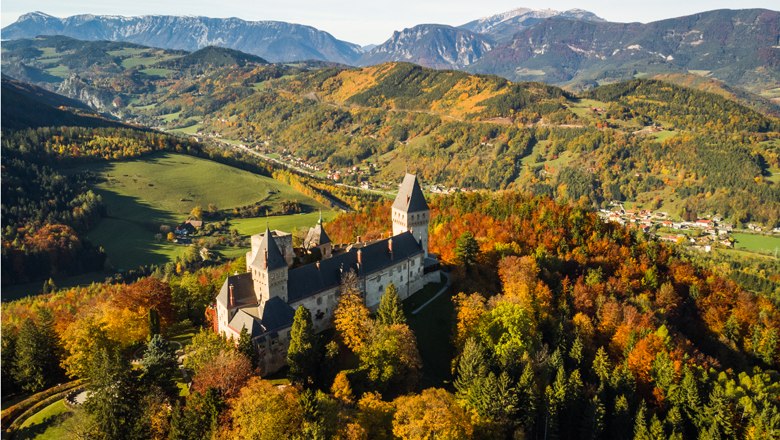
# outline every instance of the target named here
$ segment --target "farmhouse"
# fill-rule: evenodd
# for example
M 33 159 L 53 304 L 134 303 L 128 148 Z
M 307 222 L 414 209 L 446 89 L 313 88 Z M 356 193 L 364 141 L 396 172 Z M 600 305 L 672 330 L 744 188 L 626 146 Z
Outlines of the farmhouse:
M 315 258 L 315 262 L 292 268 L 293 252 L 290 234 L 266 229 L 265 233 L 252 236 L 251 249 L 247 254 L 247 272 L 227 277 L 216 299 L 216 330 L 228 337 L 236 339 L 244 328 L 248 331 L 260 355 L 260 367 L 262 374 L 272 373 L 286 365 L 286 357 L 295 308 L 302 305 L 311 312 L 315 331 L 320 332 L 330 327 L 334 310 L 337 304 L 342 277 L 349 271 L 355 271 L 368 308 L 376 308 L 387 284 L 394 283 L 402 300 L 422 288 L 426 282 L 439 280 L 438 262 L 427 254 L 430 211 L 415 175 L 406 174 L 392 208 L 392 237 L 371 242 L 360 241 L 335 248 L 325 230 L 321 219 L 310 230 L 304 242 L 304 251 Z

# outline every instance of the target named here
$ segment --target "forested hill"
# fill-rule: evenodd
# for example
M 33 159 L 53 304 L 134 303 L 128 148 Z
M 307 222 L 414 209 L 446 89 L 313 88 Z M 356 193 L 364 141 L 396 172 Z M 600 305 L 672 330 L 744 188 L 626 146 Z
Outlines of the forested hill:
M 257 56 L 244 53 L 236 50 L 214 46 L 208 46 L 179 58 L 159 63 L 161 67 L 180 68 L 205 67 L 226 67 L 235 66 L 242 67 L 248 64 L 267 64 L 268 62 L 262 58 Z
M 245 267 L 245 261 L 191 271 L 168 269 L 134 283 L 94 284 L 5 304 L 2 310 L 3 362 L 3 392 L 38 391 L 69 377 L 84 379 L 89 399 L 70 420 L 50 422 L 75 431 L 88 417 L 89 438 L 144 439 L 156 436 L 186 440 L 222 438 L 343 438 L 395 439 L 445 438 L 466 440 L 580 438 L 603 439 L 770 439 L 780 428 L 780 359 L 778 298 L 751 294 L 721 276 L 716 269 L 694 267 L 678 250 L 613 223 L 605 223 L 590 211 L 513 191 L 450 194 L 431 199 L 430 249 L 449 267 L 453 288 L 420 307 L 436 290 L 425 290 L 402 305 L 394 285 L 387 286 L 376 314 L 366 309 L 359 288 L 346 277 L 338 296 L 333 331 L 314 334 L 311 313 L 302 306 L 296 310 L 287 357 L 289 368 L 270 379 L 256 375 L 257 353 L 248 333 L 231 343 L 214 332 L 204 313 L 228 275 Z M 389 202 L 342 216 L 327 226 L 335 242 L 385 234 L 391 208 Z M 180 343 L 185 356 L 177 356 L 168 340 Z M 192 386 L 180 379 L 184 368 Z M 178 391 L 185 386 L 192 391 L 184 397 Z M 134 369 L 130 360 L 143 358 Z
M 297 157 L 335 169 L 371 162 L 378 166 L 368 181 L 381 185 L 409 164 L 428 182 L 446 187 L 497 188 L 516 187 L 569 200 L 586 199 L 593 207 L 612 200 L 637 202 L 648 208 L 666 210 L 677 216 L 683 212 L 714 213 L 742 221 L 777 222 L 780 194 L 771 176 L 778 168 L 778 140 L 780 136 L 778 120 L 725 97 L 653 80 L 637 80 L 603 86 L 579 97 L 557 88 L 537 83 L 512 83 L 494 76 L 473 76 L 451 71 L 436 71 L 405 63 L 390 63 L 361 69 L 316 70 L 265 81 L 261 90 L 204 118 L 204 127 L 234 139 L 263 140 L 283 146 Z
M 712 94 L 655 80 L 641 79 L 601 86 L 581 96 L 543 83 L 514 83 L 499 77 L 429 69 L 407 63 L 390 63 L 358 69 L 339 66 L 232 63 L 228 66 L 214 65 L 205 54 L 187 56 L 189 69 L 170 68 L 187 54 L 120 43 L 78 42 L 61 36 L 9 42 L 3 46 L 3 68 L 42 80 L 35 82 L 141 125 L 182 130 L 198 136 L 220 138 L 254 147 L 270 154 L 283 154 L 287 163 L 320 170 L 319 177 L 339 175 L 347 184 L 358 185 L 363 181 L 375 188 L 393 190 L 398 174 L 411 166 L 427 183 L 444 189 L 517 188 L 574 201 L 582 198 L 593 207 L 616 201 L 634 203 L 638 207 L 669 212 L 673 216 L 720 215 L 737 224 L 756 222 L 774 227 L 780 211 L 776 175 L 780 172 L 778 118 L 742 105 L 734 95 L 709 85 Z M 76 60 L 88 57 L 95 62 L 87 69 Z M 220 53 L 244 60 L 244 55 L 214 49 Z M 356 166 L 365 172 L 351 172 Z
M 59 95 L 29 84 L 18 81 L 3 75 L 2 80 L 2 130 L 9 130 L 50 126 L 116 127 L 123 126 L 124 124 L 97 114 L 82 102 Z

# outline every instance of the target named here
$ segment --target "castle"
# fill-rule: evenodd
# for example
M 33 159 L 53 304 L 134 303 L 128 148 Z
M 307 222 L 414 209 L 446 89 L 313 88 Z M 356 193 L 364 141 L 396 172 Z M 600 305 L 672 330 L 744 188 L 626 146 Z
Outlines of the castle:
M 302 305 L 311 312 L 315 331 L 320 332 L 331 326 L 333 312 L 337 305 L 340 285 L 343 275 L 354 270 L 368 307 L 375 310 L 387 285 L 394 283 L 402 300 L 421 289 L 426 282 L 439 282 L 438 262 L 428 256 L 428 230 L 430 211 L 415 175 L 406 174 L 392 208 L 392 237 L 368 243 L 360 241 L 338 249 L 333 245 L 322 224 L 322 217 L 309 231 L 304 242 L 303 251 L 316 262 L 292 268 L 295 257 L 291 234 L 266 228 L 265 233 L 251 236 L 251 249 L 247 254 L 247 272 L 227 277 L 216 299 L 216 329 L 228 338 L 238 338 L 243 328 L 248 331 L 259 353 L 261 374 L 273 373 L 286 365 L 286 357 L 295 309 Z

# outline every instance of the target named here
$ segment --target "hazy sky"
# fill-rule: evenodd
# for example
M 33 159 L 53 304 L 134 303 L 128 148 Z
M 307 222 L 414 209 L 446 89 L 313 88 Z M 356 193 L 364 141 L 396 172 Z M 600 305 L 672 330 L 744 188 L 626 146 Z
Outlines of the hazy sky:
M 361 44 L 380 43 L 389 38 L 393 31 L 423 23 L 437 23 L 459 25 L 474 19 L 522 7 L 564 10 L 574 8 L 586 9 L 610 21 L 630 22 L 635 21 L 646 22 L 715 9 L 764 8 L 778 10 L 780 6 L 778 0 L 574 0 L 334 0 L 256 0 L 252 1 L 176 0 L 2 0 L 0 7 L 2 27 L 12 23 L 23 13 L 37 10 L 61 17 L 84 13 L 122 15 L 168 14 L 173 15 L 200 15 L 214 17 L 237 17 L 247 20 L 278 20 L 310 25 L 333 34 L 337 38 Z

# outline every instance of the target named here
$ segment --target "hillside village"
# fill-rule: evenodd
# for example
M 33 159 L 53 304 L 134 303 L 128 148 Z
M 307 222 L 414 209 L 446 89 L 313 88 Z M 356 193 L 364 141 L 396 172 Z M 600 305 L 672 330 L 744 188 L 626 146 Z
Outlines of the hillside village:
M 712 248 L 717 246 L 729 248 L 733 248 L 735 239 L 731 236 L 734 229 L 734 225 L 725 222 L 720 216 L 704 217 L 691 221 L 680 220 L 675 222 L 668 213 L 661 211 L 655 211 L 631 209 L 625 209 L 622 204 L 612 202 L 610 209 L 599 209 L 599 216 L 604 220 L 637 229 L 656 237 L 661 241 L 688 245 L 699 250 L 710 252 Z

